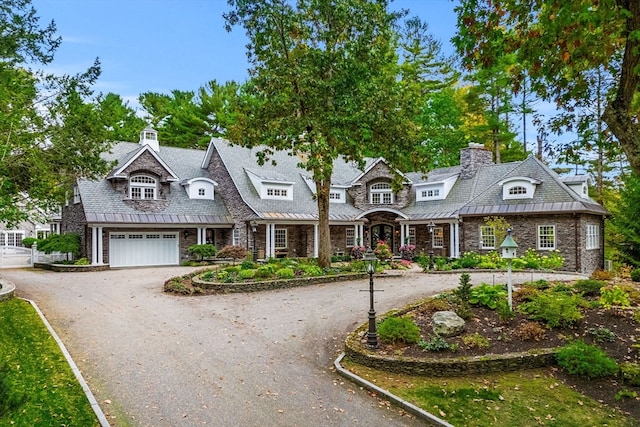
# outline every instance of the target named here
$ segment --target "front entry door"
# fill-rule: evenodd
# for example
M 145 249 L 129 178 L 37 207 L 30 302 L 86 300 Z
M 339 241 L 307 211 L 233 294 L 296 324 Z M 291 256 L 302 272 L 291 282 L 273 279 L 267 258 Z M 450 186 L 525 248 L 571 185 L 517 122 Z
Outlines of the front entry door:
M 371 248 L 374 249 L 376 248 L 378 241 L 384 241 L 388 244 L 390 248 L 394 248 L 394 244 L 393 239 L 394 237 L 393 232 L 393 228 L 391 225 L 383 224 L 379 224 L 371 227 Z

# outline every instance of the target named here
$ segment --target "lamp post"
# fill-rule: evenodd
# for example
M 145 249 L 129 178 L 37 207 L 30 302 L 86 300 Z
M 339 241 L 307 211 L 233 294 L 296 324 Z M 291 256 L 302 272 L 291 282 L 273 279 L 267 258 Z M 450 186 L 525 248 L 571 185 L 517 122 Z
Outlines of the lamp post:
M 370 310 L 369 308 L 368 317 L 369 325 L 367 335 L 367 347 L 371 349 L 376 349 L 378 346 L 378 340 L 376 328 L 376 313 L 374 307 L 374 283 L 373 276 L 376 268 L 377 258 L 370 247 L 365 253 L 363 257 L 369 276 Z
M 507 236 L 501 244 L 500 246 L 502 249 L 502 257 L 508 261 L 508 281 L 507 285 L 508 295 L 508 304 L 511 311 L 512 309 L 512 288 L 511 267 L 512 259 L 516 257 L 516 250 L 518 246 L 514 240 L 511 236 L 512 229 L 508 227 L 507 232 Z
M 431 220 L 429 224 L 427 226 L 430 237 L 429 258 L 429 270 L 432 270 L 434 266 L 433 259 L 434 255 L 433 246 L 433 234 L 435 229 L 435 225 L 433 221 Z
M 252 244 L 253 250 L 253 262 L 257 261 L 257 253 L 256 240 L 257 226 L 257 222 L 255 221 L 251 221 L 251 225 L 253 240 L 253 246 Z

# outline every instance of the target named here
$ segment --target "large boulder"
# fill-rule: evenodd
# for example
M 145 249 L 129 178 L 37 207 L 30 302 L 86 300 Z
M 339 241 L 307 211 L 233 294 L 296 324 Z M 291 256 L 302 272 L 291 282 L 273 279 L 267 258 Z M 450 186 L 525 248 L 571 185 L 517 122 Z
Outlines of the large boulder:
M 447 337 L 455 336 L 460 334 L 464 331 L 465 325 L 465 321 L 454 312 L 452 311 L 440 311 L 435 313 L 432 318 L 433 328 L 434 333 L 440 336 Z

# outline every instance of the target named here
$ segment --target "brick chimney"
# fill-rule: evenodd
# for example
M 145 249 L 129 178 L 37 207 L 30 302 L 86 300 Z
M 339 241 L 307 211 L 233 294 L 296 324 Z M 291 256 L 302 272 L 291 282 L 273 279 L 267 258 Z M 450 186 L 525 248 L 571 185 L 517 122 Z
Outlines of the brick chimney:
M 462 149 L 460 157 L 461 172 L 460 179 L 469 179 L 473 177 L 480 166 L 493 164 L 492 159 L 492 152 L 484 148 L 484 144 L 475 143 L 471 142 L 467 147 Z

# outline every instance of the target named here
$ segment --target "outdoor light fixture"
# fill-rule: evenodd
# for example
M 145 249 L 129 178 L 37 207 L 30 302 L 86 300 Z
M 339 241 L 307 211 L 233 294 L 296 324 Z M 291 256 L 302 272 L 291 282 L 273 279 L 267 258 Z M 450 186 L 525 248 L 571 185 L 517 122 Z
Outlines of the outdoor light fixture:
M 186 228 L 183 232 L 184 239 L 187 239 L 188 235 L 188 231 Z
M 518 246 L 514 240 L 511 236 L 512 229 L 508 228 L 506 237 L 500 246 L 502 249 L 502 258 L 507 259 L 508 263 L 508 281 L 507 285 L 508 291 L 508 304 L 511 311 L 512 308 L 512 288 L 511 271 L 511 267 L 512 259 L 516 257 L 516 250 Z
M 429 224 L 427 226 L 428 230 L 431 240 L 429 250 L 429 270 L 432 270 L 434 267 L 433 259 L 434 255 L 433 246 L 433 234 L 435 229 L 435 225 L 433 221 L 431 220 Z
M 363 260 L 366 266 L 367 273 L 369 274 L 369 283 L 370 305 L 368 316 L 369 325 L 367 335 L 367 347 L 371 349 L 377 349 L 378 345 L 378 340 L 376 328 L 376 313 L 374 307 L 374 282 L 373 278 L 376 268 L 378 259 L 371 249 L 370 247 L 363 256 Z
M 251 221 L 251 224 L 250 222 L 253 238 L 253 261 L 257 261 L 257 253 L 256 240 L 257 226 L 257 222 L 255 221 Z

